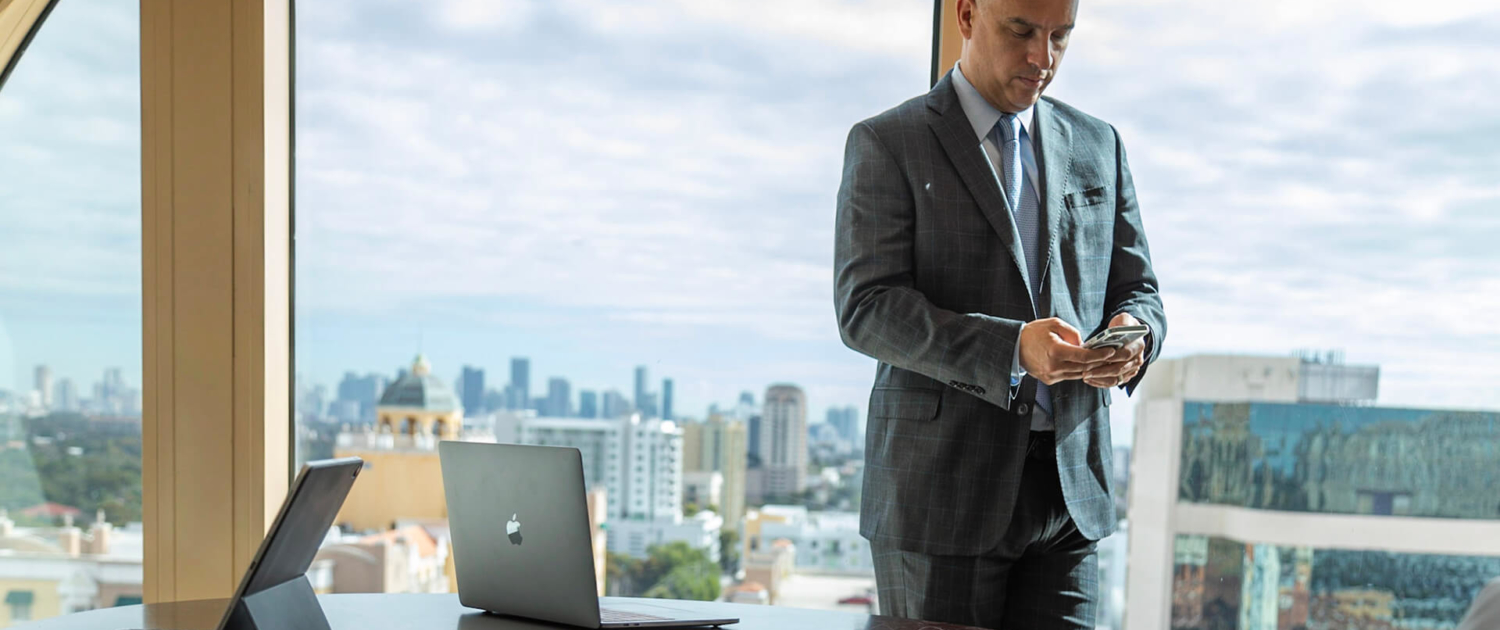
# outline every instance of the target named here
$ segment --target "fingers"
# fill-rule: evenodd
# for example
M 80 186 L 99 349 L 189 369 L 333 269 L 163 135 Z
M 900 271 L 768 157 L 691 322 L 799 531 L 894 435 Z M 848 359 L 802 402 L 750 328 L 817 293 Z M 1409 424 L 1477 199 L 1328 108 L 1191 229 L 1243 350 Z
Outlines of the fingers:
M 1062 319 L 1053 317 L 1038 322 L 1046 326 L 1049 331 L 1063 342 L 1072 346 L 1081 346 L 1083 342 L 1080 331 L 1075 328 Z
M 1115 349 L 1109 348 L 1089 349 L 1074 345 L 1057 344 L 1050 348 L 1049 356 L 1056 363 L 1063 365 L 1074 364 L 1069 367 L 1085 366 L 1091 366 L 1107 362 L 1115 353 Z
M 1142 358 L 1136 358 L 1125 361 L 1111 362 L 1085 371 L 1083 378 L 1087 380 L 1096 380 L 1103 382 L 1121 379 L 1128 380 L 1138 373 L 1144 362 Z

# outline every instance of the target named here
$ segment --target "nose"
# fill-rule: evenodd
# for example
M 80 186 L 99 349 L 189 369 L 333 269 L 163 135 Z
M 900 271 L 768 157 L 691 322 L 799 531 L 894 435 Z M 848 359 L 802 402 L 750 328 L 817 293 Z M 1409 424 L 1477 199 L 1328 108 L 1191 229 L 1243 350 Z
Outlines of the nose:
M 1027 60 L 1030 65 L 1043 71 L 1050 71 L 1052 67 L 1055 56 L 1050 38 L 1042 36 L 1039 32 L 1038 36 L 1032 38 L 1027 47 Z

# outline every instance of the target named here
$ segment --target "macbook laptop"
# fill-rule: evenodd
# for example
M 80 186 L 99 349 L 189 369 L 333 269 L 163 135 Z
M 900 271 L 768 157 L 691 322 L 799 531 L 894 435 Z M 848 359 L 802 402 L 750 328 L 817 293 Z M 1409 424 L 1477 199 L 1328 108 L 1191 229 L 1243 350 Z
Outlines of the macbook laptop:
M 634 603 L 601 605 L 597 593 L 581 453 L 572 448 L 444 441 L 438 444 L 460 603 L 494 613 L 594 628 L 714 626 L 737 623 L 738 618 L 711 618 L 669 605 Z

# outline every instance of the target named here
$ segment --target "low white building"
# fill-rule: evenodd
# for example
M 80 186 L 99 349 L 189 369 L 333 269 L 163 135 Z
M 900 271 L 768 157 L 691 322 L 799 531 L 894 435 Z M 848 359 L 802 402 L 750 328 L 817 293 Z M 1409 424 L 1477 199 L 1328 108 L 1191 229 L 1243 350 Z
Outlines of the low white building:
M 683 479 L 683 505 L 692 504 L 701 509 L 707 509 L 711 506 L 723 506 L 724 475 L 715 471 L 695 471 L 684 473 Z
M 614 552 L 627 554 L 635 558 L 646 558 L 649 547 L 680 541 L 685 542 L 692 548 L 704 550 L 713 562 L 719 562 L 721 553 L 719 536 L 723 525 L 723 518 L 711 511 L 701 511 L 692 517 L 686 518 L 649 520 L 610 520 L 604 526 L 607 533 L 609 549 Z
M 119 530 L 102 521 L 93 523 L 86 531 L 68 524 L 63 527 L 19 527 L 0 509 L 0 598 L 0 627 L 93 609 L 141 603 L 143 590 L 143 529 L 141 523 L 131 523 Z
M 767 548 L 779 538 L 793 542 L 797 551 L 795 564 L 799 572 L 811 572 L 853 574 L 866 574 L 874 571 L 872 554 L 867 542 L 859 533 L 859 516 L 857 512 L 839 512 L 831 511 L 809 512 L 804 506 L 767 505 L 746 515 L 746 540 L 747 552 Z

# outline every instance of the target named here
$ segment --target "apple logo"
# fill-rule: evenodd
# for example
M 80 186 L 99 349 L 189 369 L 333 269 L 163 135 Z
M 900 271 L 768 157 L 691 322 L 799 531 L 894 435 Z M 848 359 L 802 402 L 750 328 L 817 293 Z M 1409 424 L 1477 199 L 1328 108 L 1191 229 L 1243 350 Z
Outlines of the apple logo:
M 512 519 L 506 523 L 506 529 L 510 542 L 515 545 L 520 545 L 523 539 L 520 530 L 520 524 L 516 514 L 513 514 Z

